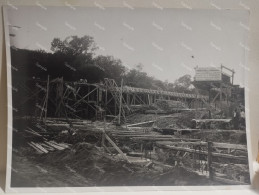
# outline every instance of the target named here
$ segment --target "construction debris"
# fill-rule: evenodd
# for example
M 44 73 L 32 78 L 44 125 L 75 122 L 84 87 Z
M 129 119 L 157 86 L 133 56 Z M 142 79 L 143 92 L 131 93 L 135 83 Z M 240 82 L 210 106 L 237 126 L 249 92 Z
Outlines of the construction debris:
M 195 81 L 196 88 L 212 91 L 211 94 L 217 92 L 213 98 L 204 95 L 179 93 L 136 88 L 124 86 L 122 80 L 120 86 L 113 80 L 106 78 L 103 84 L 90 84 L 86 82 L 74 83 L 66 83 L 61 79 L 47 82 L 48 93 L 53 93 L 50 86 L 55 82 L 62 93 L 55 99 L 48 94 L 44 96 L 40 118 L 14 118 L 24 126 L 24 130 L 14 132 L 14 140 L 18 143 L 27 143 L 21 146 L 24 156 L 35 163 L 53 166 L 57 163 L 67 168 L 69 172 L 78 173 L 85 178 L 89 186 L 152 185 L 208 185 L 231 184 L 237 185 L 250 183 L 249 177 L 246 141 L 246 133 L 243 129 L 245 124 L 244 118 L 240 119 L 238 109 L 235 110 L 235 116 L 231 117 L 232 108 L 235 102 L 231 102 L 228 96 L 220 89 L 234 86 L 215 83 L 216 87 L 204 82 Z M 60 100 L 54 110 L 53 117 L 47 117 L 48 102 L 54 102 L 58 99 Z M 87 120 L 80 117 L 86 116 Z M 223 95 L 226 101 L 222 99 Z

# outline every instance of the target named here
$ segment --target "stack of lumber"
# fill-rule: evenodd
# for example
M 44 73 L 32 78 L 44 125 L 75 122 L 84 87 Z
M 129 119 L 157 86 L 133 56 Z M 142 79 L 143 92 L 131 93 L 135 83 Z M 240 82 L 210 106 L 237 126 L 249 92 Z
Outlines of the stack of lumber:
M 120 139 L 127 138 L 136 141 L 182 141 L 186 140 L 191 141 L 199 141 L 199 139 L 180 138 L 175 138 L 175 137 L 170 135 L 152 134 L 149 132 L 145 133 L 137 131 L 111 131 L 110 130 L 109 135 L 110 133 L 112 137 L 122 138 Z
M 192 153 L 196 153 L 206 155 L 208 155 L 208 151 L 200 150 L 196 150 L 190 147 L 191 146 L 197 145 L 206 146 L 207 143 L 205 142 L 198 142 L 192 143 L 192 141 L 184 143 L 184 142 L 173 144 L 175 143 L 173 142 L 156 142 L 156 146 L 161 148 L 178 151 L 182 151 Z M 238 156 L 230 154 L 224 153 L 215 152 L 211 152 L 211 155 L 215 157 L 228 158 L 226 159 L 238 160 L 243 163 L 247 163 L 247 156 Z M 245 146 L 242 145 L 232 144 L 218 143 L 214 143 L 213 141 L 212 147 L 225 148 L 232 148 L 241 150 L 245 150 Z
M 49 153 L 50 151 L 61 150 L 65 150 L 63 149 L 69 148 L 69 144 L 61 143 L 57 143 L 54 141 L 48 141 L 40 142 L 36 143 L 31 141 L 32 142 L 28 142 L 28 146 L 29 145 L 37 152 L 41 154 L 45 153 Z

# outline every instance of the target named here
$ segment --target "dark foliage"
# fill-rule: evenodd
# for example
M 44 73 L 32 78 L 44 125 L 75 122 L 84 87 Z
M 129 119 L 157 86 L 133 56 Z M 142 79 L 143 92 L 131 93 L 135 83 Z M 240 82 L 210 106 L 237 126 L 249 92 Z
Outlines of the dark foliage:
M 136 68 L 129 70 L 123 65 L 122 61 L 111 56 L 101 56 L 103 55 L 95 56 L 94 52 L 97 48 L 95 43 L 92 37 L 88 36 L 79 37 L 75 36 L 70 36 L 63 40 L 63 41 L 58 38 L 54 38 L 51 44 L 51 49 L 54 53 L 47 53 L 41 50 L 32 50 L 20 49 L 11 47 L 12 69 L 13 79 L 14 77 L 16 82 L 34 79 L 46 80 L 48 75 L 53 79 L 59 77 L 63 77 L 64 80 L 69 81 L 76 81 L 83 79 L 90 83 L 97 83 L 104 80 L 104 78 L 109 78 L 114 79 L 120 86 L 121 79 L 124 78 L 124 84 L 129 86 L 143 88 L 161 90 L 173 91 L 189 93 L 193 93 L 193 89 L 191 87 L 191 75 L 185 75 L 177 80 L 173 83 L 169 83 L 165 81 L 158 80 L 144 72 L 141 64 L 137 65 Z

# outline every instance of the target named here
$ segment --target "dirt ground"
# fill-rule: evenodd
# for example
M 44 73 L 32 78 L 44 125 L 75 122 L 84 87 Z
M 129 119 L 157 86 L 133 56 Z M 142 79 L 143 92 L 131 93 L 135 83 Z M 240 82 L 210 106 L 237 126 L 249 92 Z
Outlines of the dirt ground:
M 11 186 L 14 187 L 56 187 L 87 186 L 91 183 L 84 177 L 75 171 L 71 170 L 67 167 L 59 166 L 57 163 L 56 166 L 50 165 L 46 163 L 42 163 L 39 161 L 34 161 L 31 159 L 21 155 L 17 154 L 13 154 L 12 173 L 12 177 Z
M 131 164 L 125 162 L 104 154 L 102 149 L 86 143 L 80 143 L 71 148 L 61 151 L 56 151 L 49 154 L 34 155 L 26 156 L 26 154 L 21 155 L 21 153 L 13 152 L 12 177 L 12 187 L 76 187 L 99 186 L 146 186 L 161 185 L 165 186 L 184 185 L 215 185 L 204 177 L 192 172 L 187 171 L 181 167 L 175 167 L 171 169 L 157 169 L 145 167 L 143 165 Z

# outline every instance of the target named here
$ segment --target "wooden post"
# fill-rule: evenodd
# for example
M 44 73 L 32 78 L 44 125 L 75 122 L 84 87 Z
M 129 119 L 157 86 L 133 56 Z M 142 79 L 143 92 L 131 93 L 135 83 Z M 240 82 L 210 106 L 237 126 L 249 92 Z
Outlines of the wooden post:
M 95 115 L 95 119 L 98 120 L 98 111 L 99 107 L 98 109 L 99 94 L 98 87 L 96 89 L 96 101 L 95 106 L 96 104 Z
M 115 110 L 114 111 L 114 115 L 117 116 L 117 105 L 115 97 L 113 97 L 114 101 L 114 106 Z
M 123 78 L 121 81 L 121 85 L 120 98 L 119 111 L 118 120 L 118 124 L 121 124 L 121 116 L 122 102 L 122 97 L 123 83 Z
M 131 103 L 129 104 L 134 105 L 134 94 L 132 94 Z
M 107 88 L 105 90 L 105 110 L 107 110 L 107 98 L 108 100 Z
M 101 141 L 102 147 L 105 147 L 105 141 L 106 127 L 106 114 L 104 117 L 104 132 L 102 134 L 102 143 Z
M 213 177 L 213 172 L 211 164 L 212 166 L 212 142 L 208 142 L 208 155 L 207 159 L 208 167 L 209 175 L 209 179 L 211 179 L 212 181 Z
M 48 74 L 47 82 L 47 86 L 46 99 L 46 105 L 45 112 L 44 123 L 46 127 L 46 119 L 47 115 L 48 101 L 49 87 L 49 76 Z M 62 84 L 63 86 L 63 81 Z
M 233 86 L 234 78 L 234 73 L 235 73 L 233 69 L 232 72 L 232 84 Z
M 192 153 L 193 163 L 193 169 L 196 170 L 196 150 L 195 146 L 193 146 L 194 150 L 194 153 Z
M 39 97 L 39 93 L 36 93 L 36 97 L 35 106 L 35 120 L 37 117 L 37 109 L 38 111 L 37 106 Z
M 105 147 L 105 133 L 102 133 L 102 138 L 101 143 L 102 147 Z
M 96 105 L 99 106 L 99 89 L 100 88 L 96 87 Z
M 220 85 L 220 109 L 222 109 L 222 82 Z
M 130 98 L 129 99 L 129 94 L 127 92 L 126 96 L 127 102 L 128 107 L 129 106 Z

